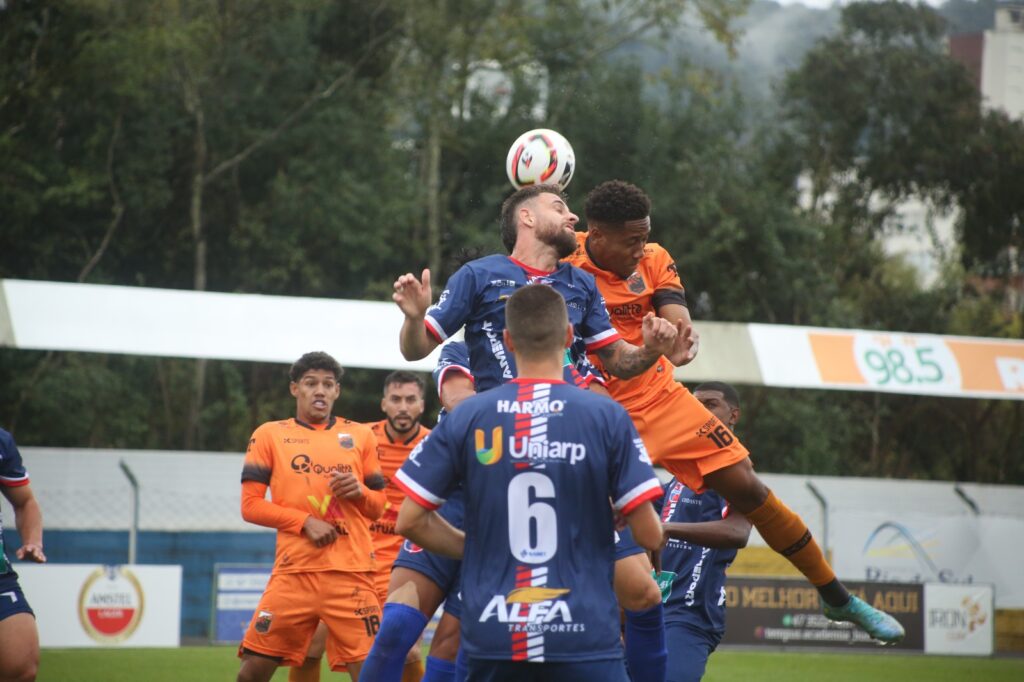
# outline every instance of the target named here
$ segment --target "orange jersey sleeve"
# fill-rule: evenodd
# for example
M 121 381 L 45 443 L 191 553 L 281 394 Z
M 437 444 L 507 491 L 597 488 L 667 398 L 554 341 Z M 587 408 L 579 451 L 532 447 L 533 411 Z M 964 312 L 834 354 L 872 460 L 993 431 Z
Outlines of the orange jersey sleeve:
M 386 419 L 370 425 L 377 438 L 378 446 L 377 450 L 382 470 L 387 484 L 384 490 L 387 500 L 383 514 L 371 526 L 374 538 L 374 545 L 379 565 L 388 567 L 397 556 L 404 538 L 395 531 L 397 516 L 405 495 L 393 482 L 394 475 L 404 463 L 412 451 L 431 431 L 420 425 L 416 433 L 404 440 L 391 440 L 386 429 Z
M 645 248 L 645 260 L 648 256 L 648 249 L 650 249 L 650 262 L 646 264 L 645 270 L 652 280 L 652 286 L 655 291 L 663 289 L 684 289 L 674 260 L 667 250 L 658 244 L 652 243 Z
M 367 466 L 380 471 L 376 459 L 376 440 L 368 428 L 350 421 L 333 418 L 326 428 L 307 425 L 293 419 L 263 424 L 253 435 L 243 468 L 243 516 L 253 522 L 278 528 L 278 533 L 274 572 L 283 573 L 331 570 L 359 572 L 373 571 L 376 567 L 369 521 L 363 511 L 373 503 L 366 497 L 357 502 L 333 497 L 329 485 L 333 472 L 352 472 L 360 481 L 367 477 Z M 340 535 L 336 541 L 325 547 L 317 547 L 300 533 L 302 525 L 310 515 L 334 525 Z M 263 499 L 263 485 L 270 488 L 270 501 Z

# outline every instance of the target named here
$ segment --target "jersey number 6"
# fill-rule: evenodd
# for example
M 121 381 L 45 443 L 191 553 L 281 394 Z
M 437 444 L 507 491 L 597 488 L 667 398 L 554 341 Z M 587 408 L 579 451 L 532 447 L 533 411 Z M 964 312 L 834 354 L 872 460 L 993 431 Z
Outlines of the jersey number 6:
M 528 564 L 539 564 L 550 560 L 557 552 L 557 517 L 555 508 L 542 500 L 555 498 L 555 490 L 552 482 L 546 475 L 536 472 L 526 472 L 517 475 L 510 481 L 508 489 L 508 523 L 510 549 L 515 558 Z M 534 502 L 530 503 L 531 491 Z

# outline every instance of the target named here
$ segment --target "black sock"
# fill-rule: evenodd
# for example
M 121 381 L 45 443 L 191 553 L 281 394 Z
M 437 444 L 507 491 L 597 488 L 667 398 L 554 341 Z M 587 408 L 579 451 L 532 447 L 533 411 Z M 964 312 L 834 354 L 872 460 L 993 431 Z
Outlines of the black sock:
M 851 596 L 843 584 L 837 578 L 830 582 L 816 588 L 823 601 L 825 601 L 829 606 L 836 607 L 841 607 L 847 604 L 850 600 Z

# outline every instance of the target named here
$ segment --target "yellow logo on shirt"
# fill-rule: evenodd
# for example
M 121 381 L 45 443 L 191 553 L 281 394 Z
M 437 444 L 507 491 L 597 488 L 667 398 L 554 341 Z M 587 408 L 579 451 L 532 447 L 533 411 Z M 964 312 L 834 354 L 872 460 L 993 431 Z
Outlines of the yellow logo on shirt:
M 322 500 L 313 495 L 306 496 L 309 502 L 314 511 L 322 517 L 325 516 L 331 500 L 331 495 L 327 494 Z
M 492 430 L 491 439 L 491 447 L 487 449 L 485 440 L 486 436 L 485 430 L 475 429 L 475 440 L 476 456 L 479 462 L 484 465 L 492 465 L 499 461 L 502 455 L 502 427 L 498 426 Z

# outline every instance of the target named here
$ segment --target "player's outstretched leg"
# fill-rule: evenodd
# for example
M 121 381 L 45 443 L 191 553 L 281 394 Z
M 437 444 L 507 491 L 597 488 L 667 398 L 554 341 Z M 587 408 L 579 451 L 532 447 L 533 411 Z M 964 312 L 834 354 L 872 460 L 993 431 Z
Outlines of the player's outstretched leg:
M 832 620 L 853 622 L 872 637 L 884 643 L 899 642 L 904 636 L 904 628 L 891 616 L 850 595 L 843 584 L 838 580 L 803 520 L 774 495 L 755 474 L 749 458 L 704 475 L 705 484 L 726 498 L 730 504 L 748 518 L 771 548 L 784 556 L 816 587 L 826 605 L 824 614 Z

